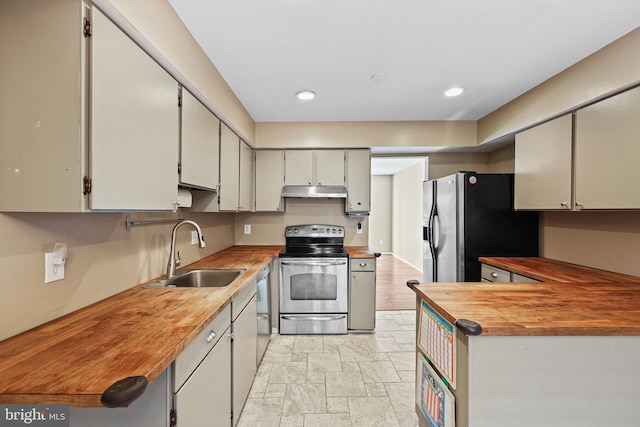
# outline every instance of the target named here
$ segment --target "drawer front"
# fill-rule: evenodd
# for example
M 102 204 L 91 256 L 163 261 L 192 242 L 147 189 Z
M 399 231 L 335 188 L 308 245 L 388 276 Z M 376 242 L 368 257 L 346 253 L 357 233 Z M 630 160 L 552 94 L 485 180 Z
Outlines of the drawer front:
M 481 278 L 491 282 L 511 282 L 511 274 L 509 271 L 505 270 L 485 264 L 482 264 L 481 269 Z
M 184 349 L 176 359 L 173 365 L 175 378 L 174 392 L 179 390 L 191 374 L 223 335 L 226 330 L 230 325 L 230 315 L 231 309 L 229 304 L 196 338 L 191 344 Z
M 513 282 L 530 282 L 539 283 L 542 281 L 525 276 L 516 273 L 512 273 L 511 280 Z
M 375 271 L 376 265 L 376 259 L 361 258 L 363 259 L 351 259 L 350 264 L 351 271 Z

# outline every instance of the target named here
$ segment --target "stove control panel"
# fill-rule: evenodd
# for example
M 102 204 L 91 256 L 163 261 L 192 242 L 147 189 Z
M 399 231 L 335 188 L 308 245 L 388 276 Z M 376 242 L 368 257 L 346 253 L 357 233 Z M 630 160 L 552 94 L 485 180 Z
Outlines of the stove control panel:
M 287 226 L 285 230 L 285 237 L 344 237 L 344 226 L 328 225 L 297 225 L 295 226 Z

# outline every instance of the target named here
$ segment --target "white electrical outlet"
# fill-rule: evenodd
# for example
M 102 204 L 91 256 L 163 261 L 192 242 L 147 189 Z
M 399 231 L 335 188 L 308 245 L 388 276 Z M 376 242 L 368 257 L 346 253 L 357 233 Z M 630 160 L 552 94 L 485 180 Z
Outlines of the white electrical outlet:
M 384 240 L 381 239 L 379 242 L 380 245 L 384 245 Z
M 65 269 L 64 260 L 61 264 L 60 257 L 57 257 L 55 253 L 51 252 L 52 253 L 45 253 L 45 283 L 48 283 L 59 280 L 64 279 L 64 273 Z
M 191 245 L 197 245 L 198 243 L 198 236 L 197 231 L 193 230 L 191 230 Z
M 249 224 L 245 224 L 244 227 L 244 234 L 251 234 L 251 225 Z

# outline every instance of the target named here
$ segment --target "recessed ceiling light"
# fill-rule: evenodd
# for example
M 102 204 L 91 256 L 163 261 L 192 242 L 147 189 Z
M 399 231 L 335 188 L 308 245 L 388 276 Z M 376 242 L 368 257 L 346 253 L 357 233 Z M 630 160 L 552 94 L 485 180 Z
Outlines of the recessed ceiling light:
M 296 97 L 300 100 L 301 100 L 305 101 L 314 99 L 316 97 L 316 93 L 312 91 L 308 90 L 304 90 L 296 93 Z
M 462 87 L 453 87 L 451 88 L 445 92 L 445 96 L 449 97 L 453 97 L 461 95 L 464 91 L 465 93 L 466 88 Z

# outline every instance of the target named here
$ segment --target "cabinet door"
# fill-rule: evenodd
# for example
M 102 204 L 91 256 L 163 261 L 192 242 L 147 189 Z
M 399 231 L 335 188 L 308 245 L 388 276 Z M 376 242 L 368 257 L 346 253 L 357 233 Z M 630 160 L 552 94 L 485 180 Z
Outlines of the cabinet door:
M 314 183 L 313 174 L 313 150 L 287 150 L 285 153 L 285 185 L 311 185 Z
M 92 184 L 92 191 L 90 195 L 90 208 L 100 210 L 172 210 L 176 208 L 178 183 L 178 155 L 179 125 L 178 84 L 173 78 L 100 12 L 93 7 L 91 47 L 90 101 L 91 113 L 90 140 L 90 165 Z
M 515 144 L 515 154 L 514 199 L 515 209 L 549 210 L 560 209 L 572 209 L 572 115 L 566 115 L 520 133 L 516 135 Z
M 640 209 L 640 191 L 638 191 L 638 176 L 637 169 L 640 156 L 640 87 L 602 101 L 580 110 L 576 113 L 575 184 L 576 194 L 575 201 L 577 209 Z
M 256 160 L 255 191 L 256 211 L 274 211 L 278 212 L 283 211 L 283 203 L 281 194 L 284 181 L 283 158 L 283 152 L 279 150 L 259 150 L 255 152 L 256 156 Z
M 216 190 L 219 182 L 219 133 L 220 121 L 202 104 L 190 93 L 186 89 L 182 89 L 181 117 L 180 162 L 181 166 L 180 183 L 187 186 L 206 189 Z
M 315 154 L 316 173 L 316 177 L 315 181 L 316 185 L 345 185 L 345 159 L 344 150 L 317 150 Z
M 254 194 L 254 184 L 255 164 L 253 150 L 250 146 L 243 141 L 240 141 L 240 154 L 239 199 L 238 211 L 255 211 Z
M 375 326 L 376 288 L 375 271 L 358 271 L 353 265 L 374 265 L 364 260 L 352 259 L 351 264 L 352 268 L 349 286 L 349 297 L 348 324 L 349 329 L 356 329 L 373 330 Z
M 238 211 L 239 199 L 240 153 L 240 138 L 222 122 L 221 126 L 220 145 L 220 180 L 219 201 L 220 211 Z
M 179 426 L 196 427 L 229 427 L 231 414 L 231 343 L 228 328 L 224 334 L 183 386 L 175 395 L 175 407 Z
M 233 340 L 232 349 L 232 363 L 233 399 L 232 398 L 233 416 L 233 425 L 236 425 L 240 416 L 242 409 L 250 391 L 252 383 L 257 371 L 257 316 L 256 297 L 254 296 L 237 318 L 232 323 Z
M 347 150 L 347 195 L 346 208 L 347 212 L 370 212 L 370 188 L 371 174 L 370 165 L 371 163 L 370 150 Z

